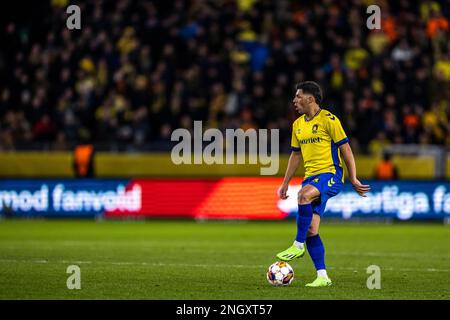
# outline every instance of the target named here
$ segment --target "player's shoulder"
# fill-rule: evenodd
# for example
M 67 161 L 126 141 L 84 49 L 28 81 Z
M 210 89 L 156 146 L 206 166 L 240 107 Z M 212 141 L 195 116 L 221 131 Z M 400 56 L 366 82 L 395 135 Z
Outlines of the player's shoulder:
M 338 117 L 334 114 L 328 110 L 326 109 L 322 109 L 322 113 L 321 111 L 320 115 L 323 121 L 332 122 L 337 120 L 338 121 L 339 121 Z
M 293 127 L 296 127 L 300 125 L 300 124 L 303 120 L 305 116 L 304 114 L 300 116 L 293 122 Z

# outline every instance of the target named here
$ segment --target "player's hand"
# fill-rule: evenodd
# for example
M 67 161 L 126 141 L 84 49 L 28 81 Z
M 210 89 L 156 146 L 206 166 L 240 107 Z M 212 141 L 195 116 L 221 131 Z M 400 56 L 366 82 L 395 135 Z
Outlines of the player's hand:
M 370 186 L 368 185 L 364 185 L 357 179 L 353 179 L 355 180 L 351 181 L 352 184 L 354 189 L 360 196 L 365 197 L 366 197 L 366 193 L 370 191 Z
M 278 195 L 280 199 L 284 200 L 288 198 L 287 192 L 288 190 L 288 185 L 282 184 L 280 188 L 278 190 Z

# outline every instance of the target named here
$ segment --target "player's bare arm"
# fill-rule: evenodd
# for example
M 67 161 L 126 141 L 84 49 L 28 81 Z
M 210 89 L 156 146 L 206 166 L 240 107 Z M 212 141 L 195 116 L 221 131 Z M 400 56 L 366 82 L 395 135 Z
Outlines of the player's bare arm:
M 279 197 L 284 200 L 288 198 L 287 193 L 289 183 L 292 178 L 297 170 L 301 162 L 301 152 L 293 151 L 290 156 L 289 159 L 288 164 L 283 182 L 278 192 L 279 192 Z
M 354 157 L 349 143 L 345 143 L 339 147 L 343 159 L 345 163 L 348 170 L 349 179 L 355 190 L 361 197 L 366 197 L 366 193 L 370 191 L 370 185 L 364 185 L 357 179 L 356 168 Z

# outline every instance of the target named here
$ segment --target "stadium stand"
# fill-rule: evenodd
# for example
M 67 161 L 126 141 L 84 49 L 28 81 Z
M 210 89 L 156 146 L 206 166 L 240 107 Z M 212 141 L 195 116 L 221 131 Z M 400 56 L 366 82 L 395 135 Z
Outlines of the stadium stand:
M 425 144 L 450 145 L 450 67 L 449 4 L 445 1 L 376 1 L 382 8 L 382 30 L 368 30 L 363 19 L 368 2 L 354 0 L 345 6 L 334 1 L 196 1 L 86 1 L 81 3 L 82 29 L 69 31 L 65 26 L 67 0 L 53 0 L 48 3 L 47 19 L 38 18 L 21 23 L 10 22 L 5 25 L 7 47 L 2 50 L 2 77 L 0 103 L 0 145 L 2 150 L 70 150 L 81 140 L 92 140 L 98 150 L 157 151 L 170 149 L 170 134 L 176 127 L 192 128 L 193 120 L 203 120 L 208 127 L 227 128 L 280 128 L 283 150 L 289 150 L 290 127 L 295 115 L 291 103 L 295 82 L 310 79 L 320 82 L 326 93 L 323 106 L 339 115 L 350 137 L 353 149 L 359 153 L 373 153 L 390 144 Z

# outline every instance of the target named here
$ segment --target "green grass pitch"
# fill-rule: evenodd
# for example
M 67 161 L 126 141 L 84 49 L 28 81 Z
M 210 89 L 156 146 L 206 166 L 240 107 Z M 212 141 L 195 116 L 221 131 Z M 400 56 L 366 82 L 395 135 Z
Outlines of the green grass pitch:
M 214 222 L 200 223 L 192 221 L 129 221 L 1 220 L 0 225 L 0 299 L 263 299 L 450 299 L 450 227 L 436 224 L 340 224 L 324 223 L 320 230 L 326 249 L 326 261 L 333 286 L 326 288 L 307 288 L 303 286 L 315 278 L 315 270 L 308 254 L 292 262 L 296 279 L 288 287 L 271 287 L 264 276 L 268 266 L 275 261 L 275 254 L 290 245 L 295 232 L 295 221 L 269 222 Z M 74 264 L 81 267 L 81 290 L 69 290 L 66 286 L 68 266 Z M 368 265 L 378 265 L 381 269 L 381 289 L 369 290 L 366 285 Z

